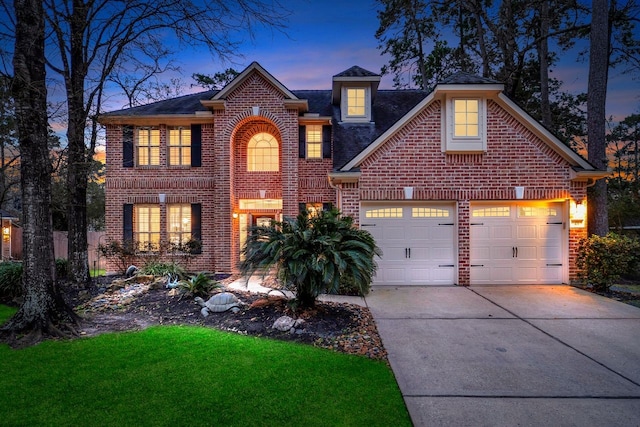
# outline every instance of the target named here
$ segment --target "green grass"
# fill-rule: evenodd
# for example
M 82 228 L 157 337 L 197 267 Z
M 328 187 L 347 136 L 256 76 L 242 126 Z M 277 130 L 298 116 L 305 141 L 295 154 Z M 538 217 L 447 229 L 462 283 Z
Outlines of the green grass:
M 303 345 L 231 334 L 200 327 L 152 327 L 142 332 L 120 333 L 70 341 L 48 341 L 27 349 L 15 350 L 0 344 L 0 425 L 94 426 L 299 426 L 404 426 L 412 425 L 391 370 L 384 363 Z M 0 321 L 12 314 L 2 307 Z
M 105 276 L 106 272 L 106 270 L 104 269 L 91 269 L 90 274 L 91 277 L 93 278 L 101 276 Z
M 10 307 L 4 305 L 0 305 L 0 325 L 4 324 L 17 310 L 16 308 Z

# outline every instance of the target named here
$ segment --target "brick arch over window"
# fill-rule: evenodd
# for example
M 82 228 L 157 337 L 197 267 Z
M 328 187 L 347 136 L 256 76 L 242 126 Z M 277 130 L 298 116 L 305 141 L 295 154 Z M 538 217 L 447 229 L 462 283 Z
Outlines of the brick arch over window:
M 260 108 L 255 112 L 253 108 L 249 108 L 233 118 L 229 120 L 224 132 L 228 138 L 229 141 L 234 141 L 239 130 L 244 130 L 245 126 L 258 125 L 271 125 L 273 130 L 271 133 L 281 142 L 281 138 L 279 129 L 283 129 L 283 124 L 280 117 L 279 117 L 268 110 Z

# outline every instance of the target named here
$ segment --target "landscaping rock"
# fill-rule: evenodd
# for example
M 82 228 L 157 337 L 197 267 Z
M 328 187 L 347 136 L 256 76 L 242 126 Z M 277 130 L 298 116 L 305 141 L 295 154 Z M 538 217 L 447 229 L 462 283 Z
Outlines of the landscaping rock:
M 284 332 L 290 331 L 294 327 L 295 323 L 294 319 L 288 316 L 280 316 L 274 323 L 272 327 L 274 329 Z

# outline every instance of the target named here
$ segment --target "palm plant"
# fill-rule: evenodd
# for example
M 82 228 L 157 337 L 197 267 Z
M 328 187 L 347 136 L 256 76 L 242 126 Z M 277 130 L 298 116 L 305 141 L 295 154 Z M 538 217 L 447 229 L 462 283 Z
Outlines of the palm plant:
M 302 308 L 313 307 L 318 296 L 322 293 L 337 293 L 341 280 L 348 279 L 354 283 L 364 295 L 377 269 L 373 256 L 382 254 L 369 232 L 355 228 L 351 217 L 342 217 L 336 208 L 311 217 L 304 211 L 295 218 L 288 218 L 281 222 L 275 222 L 270 226 L 253 227 L 243 249 L 244 259 L 239 267 L 244 274 L 251 274 L 260 269 L 268 270 L 274 267 L 284 286 L 295 292 L 297 305 Z

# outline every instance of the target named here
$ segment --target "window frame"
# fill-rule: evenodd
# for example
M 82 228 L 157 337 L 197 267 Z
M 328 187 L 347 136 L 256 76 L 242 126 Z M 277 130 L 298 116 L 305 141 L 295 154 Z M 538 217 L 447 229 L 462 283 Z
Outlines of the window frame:
M 367 122 L 371 121 L 371 86 L 364 84 L 359 85 L 357 84 L 350 84 L 342 87 L 341 100 L 341 120 L 345 122 Z M 353 90 L 360 90 L 364 91 L 363 103 L 364 113 L 362 114 L 349 114 L 349 109 L 351 97 L 349 95 L 349 91 Z
M 150 253 L 159 251 L 161 239 L 161 212 L 160 205 L 148 204 L 138 204 L 134 206 L 134 229 L 135 241 L 139 251 Z M 147 216 L 146 222 L 143 222 L 143 213 L 145 210 L 149 212 L 144 215 Z M 140 237 L 146 234 L 146 240 Z M 154 217 L 157 217 L 157 223 L 154 222 Z M 141 228 L 144 223 L 146 230 Z
M 482 96 L 472 96 L 461 94 L 449 94 L 446 98 L 443 104 L 442 151 L 447 152 L 485 152 L 487 148 L 486 134 L 487 118 L 486 98 Z M 477 135 L 456 136 L 456 118 L 455 103 L 462 100 L 465 101 L 476 100 L 478 105 L 477 118 Z M 466 127 L 470 123 L 464 123 Z
M 192 215 L 192 204 L 186 203 L 175 203 L 167 205 L 167 238 L 169 243 L 173 245 L 180 246 L 184 245 L 193 238 Z M 178 216 L 179 222 L 178 230 L 174 229 L 174 223 L 173 212 L 177 207 L 179 210 Z
M 267 132 L 259 132 L 252 136 L 247 143 L 246 160 L 247 160 L 246 167 L 248 172 L 280 172 L 280 144 L 277 138 L 273 135 Z M 252 146 L 255 140 L 255 145 L 266 141 L 266 139 L 256 139 L 261 135 L 267 135 L 270 137 L 268 142 L 276 146 L 270 146 L 268 149 Z M 263 160 L 268 157 L 264 155 L 258 156 L 260 152 L 255 150 L 268 150 L 270 151 L 269 155 L 271 159 L 268 164 Z
M 305 158 L 311 160 L 319 160 L 323 159 L 323 125 L 310 124 L 305 126 Z M 313 152 L 314 155 L 311 155 L 312 151 L 311 149 L 312 145 L 314 149 Z M 312 139 L 312 135 L 316 137 Z
M 167 142 L 168 140 L 167 148 L 168 166 L 173 167 L 190 166 L 192 162 L 192 134 L 191 127 L 185 126 L 167 126 Z M 172 155 L 173 150 L 177 150 L 178 154 L 178 162 L 174 162 L 176 156 Z M 174 131 L 178 131 L 178 137 L 177 144 L 173 137 Z
M 161 135 L 159 127 L 151 126 L 145 126 L 143 127 L 136 127 L 135 136 L 135 162 L 137 167 L 160 167 L 160 161 Z M 142 163 L 142 153 L 145 152 L 147 161 L 146 163 Z M 157 144 L 153 144 L 154 135 L 157 135 Z M 141 132 L 149 132 L 146 137 L 141 136 Z M 152 162 L 156 159 L 156 163 Z

